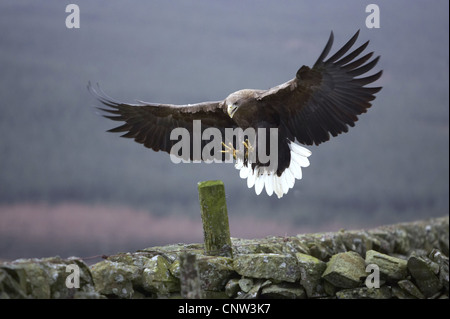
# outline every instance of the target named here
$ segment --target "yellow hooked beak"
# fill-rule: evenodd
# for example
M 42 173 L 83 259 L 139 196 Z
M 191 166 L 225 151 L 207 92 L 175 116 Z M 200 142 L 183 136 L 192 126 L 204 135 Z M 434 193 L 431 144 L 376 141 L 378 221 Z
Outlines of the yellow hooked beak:
M 232 118 L 234 114 L 237 110 L 238 109 L 236 105 L 234 104 L 228 104 L 227 107 L 227 112 L 230 118 Z

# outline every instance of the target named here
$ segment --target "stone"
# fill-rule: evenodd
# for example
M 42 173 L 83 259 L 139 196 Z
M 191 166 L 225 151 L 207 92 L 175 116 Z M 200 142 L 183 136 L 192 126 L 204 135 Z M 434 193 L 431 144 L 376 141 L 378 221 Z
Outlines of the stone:
M 333 285 L 337 287 L 344 288 L 354 288 L 360 286 L 362 282 L 361 279 L 366 277 L 368 275 L 365 271 L 365 264 L 364 260 L 361 256 L 354 252 L 346 252 L 344 253 L 340 253 L 332 256 L 330 260 L 327 264 L 327 267 L 325 271 L 322 275 L 322 277 Z
M 272 283 L 270 280 L 260 279 L 256 279 L 249 281 L 245 281 L 245 279 L 250 279 L 248 278 L 241 278 L 243 279 L 239 280 L 239 285 L 242 289 L 243 286 L 247 291 L 239 291 L 237 295 L 236 299 L 256 299 L 260 297 L 261 290 Z
M 231 238 L 233 250 L 233 255 L 260 253 L 261 253 L 260 249 L 259 248 L 262 240 L 260 241 L 255 240 L 251 239 L 233 238 Z
M 229 298 L 225 292 L 223 291 L 202 291 L 201 294 L 201 299 L 229 299 Z
M 233 268 L 233 260 L 227 257 L 213 256 L 198 256 L 197 260 L 200 277 L 201 288 L 205 290 L 214 291 L 223 291 L 226 284 L 231 277 L 236 274 Z
M 26 287 L 23 286 L 13 278 L 16 277 L 14 272 L 12 273 L 3 268 L 0 268 L 0 299 L 23 299 L 27 298 Z
M 324 245 L 319 242 L 315 242 L 310 246 L 309 247 L 310 254 L 314 257 L 320 260 L 325 261 L 329 259 L 332 255 L 332 252 Z
M 381 274 L 388 280 L 398 280 L 406 278 L 407 274 L 407 261 L 402 259 L 390 256 L 373 250 L 369 250 L 366 254 L 365 262 L 366 266 L 372 264 L 377 265 Z
M 89 269 L 85 263 L 76 257 L 61 260 L 60 256 L 40 259 L 21 259 L 8 263 L 0 264 L 0 295 L 4 298 L 59 299 L 74 298 L 101 298 L 94 288 L 94 283 Z M 79 288 L 71 287 L 73 274 L 76 270 L 79 281 Z
M 339 299 L 389 299 L 393 296 L 388 286 L 383 286 L 379 288 L 371 288 L 363 287 L 350 289 L 346 289 L 336 292 L 336 297 Z
M 308 246 L 304 243 L 297 237 L 289 237 L 285 239 L 283 239 L 282 252 L 282 253 L 289 254 L 301 253 L 305 254 L 309 254 L 310 252 Z
M 305 288 L 306 293 L 309 298 L 323 296 L 325 293 L 323 287 L 320 283 L 322 275 L 326 268 L 326 263 L 312 256 L 300 253 L 296 253 L 295 256 L 296 256 L 301 275 L 300 278 L 300 285 Z
M 155 254 L 147 253 L 120 253 L 118 254 L 109 256 L 107 259 L 109 261 L 137 267 L 139 269 L 143 269 L 148 260 L 154 256 L 155 256 Z
M 180 279 L 180 260 L 176 260 L 170 265 L 169 270 L 172 276 L 174 276 L 176 278 Z
M 234 257 L 233 264 L 234 270 L 239 274 L 247 277 L 271 279 L 290 282 L 294 282 L 300 279 L 300 270 L 299 270 L 296 258 L 290 255 L 278 254 L 248 254 L 244 255 L 238 255 Z
M 415 298 L 422 299 L 426 298 L 425 297 L 420 291 L 417 287 L 417 286 L 413 284 L 410 280 L 402 280 L 397 283 L 400 288 L 405 292 L 411 296 Z
M 20 269 L 19 274 L 23 276 L 19 281 L 24 286 L 26 295 L 34 299 L 47 299 L 51 298 L 51 275 L 46 272 L 43 266 L 41 261 L 36 260 L 28 260 L 24 259 L 16 262 L 8 269 Z
M 180 291 L 180 281 L 170 273 L 169 269 L 170 265 L 169 261 L 165 258 L 159 255 L 157 255 L 147 261 L 143 270 L 142 275 L 142 286 L 145 290 L 158 295 L 158 296 L 162 296 L 166 295 L 171 292 Z
M 197 258 L 197 255 L 188 252 L 180 254 L 179 259 L 179 270 L 180 290 L 180 294 L 183 298 L 188 299 L 197 299 L 201 298 L 202 294 Z M 169 271 L 171 272 L 169 266 Z
M 442 285 L 438 278 L 434 273 L 431 267 L 427 263 L 426 261 L 419 257 L 412 256 L 408 260 L 407 265 L 408 269 L 415 281 L 420 290 L 427 298 L 432 296 L 441 291 Z
M 242 291 L 246 293 L 250 291 L 253 286 L 253 279 L 251 278 L 242 278 L 238 281 L 239 287 Z
M 135 253 L 122 253 L 110 256 L 107 260 L 98 263 L 92 266 L 91 270 L 97 290 L 102 294 L 107 296 L 119 298 L 133 298 L 138 297 L 135 290 L 138 289 L 140 294 L 148 292 L 147 296 L 157 295 L 168 296 L 169 292 L 180 291 L 179 278 L 173 276 L 170 270 L 172 259 L 167 257 L 164 253 L 158 253 L 154 251 L 143 251 Z M 172 272 L 176 272 L 177 266 L 179 272 L 179 263 L 172 268 Z
M 339 232 L 333 233 L 325 233 L 320 237 L 320 241 L 322 245 L 326 247 L 329 252 L 334 255 L 339 253 L 346 252 L 347 250 L 344 240 L 345 234 L 345 230 L 340 230 Z
M 439 245 L 440 249 L 444 255 L 449 256 L 449 236 L 448 229 L 446 235 L 443 231 L 443 233 L 439 239 Z M 448 227 L 448 225 L 446 226 Z
M 174 244 L 163 246 L 158 246 L 150 247 L 140 250 L 132 255 L 143 254 L 148 258 L 150 258 L 156 255 L 161 255 L 167 259 L 171 262 L 175 262 L 179 258 L 179 254 L 184 253 L 189 253 L 203 255 L 204 253 L 204 244 L 185 244 L 177 243 L 179 244 Z
M 331 296 L 335 296 L 335 295 L 337 288 L 329 282 L 325 280 L 323 280 L 323 289 L 326 294 L 326 295 Z
M 232 298 L 235 297 L 240 290 L 239 279 L 235 278 L 231 279 L 230 279 L 225 286 L 225 293 L 226 293 L 228 297 Z
M 296 237 L 268 237 L 263 239 L 242 239 L 232 238 L 233 251 L 236 255 L 243 254 L 267 253 L 282 254 L 287 254 L 292 255 L 298 252 L 308 253 L 309 251 L 308 247 Z
M 260 295 L 262 298 L 279 299 L 302 299 L 306 298 L 306 294 L 304 289 L 296 284 L 288 283 L 282 283 L 278 284 L 272 284 L 262 288 Z
M 114 296 L 120 298 L 131 298 L 134 293 L 133 282 L 137 280 L 140 276 L 140 271 L 138 267 L 133 265 L 128 265 L 123 263 L 106 260 L 96 264 L 91 267 L 91 271 L 97 292 L 107 296 Z
M 368 233 L 364 231 L 346 231 L 341 233 L 343 243 L 344 243 L 347 251 L 355 251 L 364 258 L 367 251 L 372 249 L 373 245 L 373 241 L 372 236 Z
M 439 266 L 439 279 L 441 283 L 445 288 L 448 294 L 449 290 L 449 258 L 446 256 L 440 251 L 436 249 L 434 249 L 430 254 L 430 259 L 437 263 Z
M 406 292 L 398 286 L 395 286 L 395 285 L 391 287 L 392 294 L 393 298 L 400 299 L 416 299 L 416 298 Z
M 268 242 L 263 242 L 259 244 L 258 244 L 256 248 L 255 249 L 255 253 L 268 253 L 279 254 L 283 254 L 283 247 L 280 243 L 274 242 L 276 243 Z
M 393 239 L 394 245 L 394 252 L 399 254 L 406 255 L 411 249 L 410 241 L 409 239 L 408 232 L 401 228 L 400 228 L 393 230 L 394 240 Z

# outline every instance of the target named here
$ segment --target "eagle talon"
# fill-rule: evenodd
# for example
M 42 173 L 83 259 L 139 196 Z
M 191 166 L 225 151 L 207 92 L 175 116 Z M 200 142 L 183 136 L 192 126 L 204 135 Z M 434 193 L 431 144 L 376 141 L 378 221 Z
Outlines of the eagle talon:
M 247 138 L 246 140 L 241 143 L 244 145 L 245 149 L 245 155 L 248 159 L 249 153 L 249 152 L 253 152 L 254 151 L 254 147 L 251 144 Z
M 228 153 L 232 154 L 233 158 L 236 159 L 237 159 L 237 156 L 238 150 L 237 150 L 233 147 L 231 142 L 229 142 L 229 145 L 226 145 L 222 140 L 222 144 L 225 148 L 225 150 L 220 151 L 223 153 Z

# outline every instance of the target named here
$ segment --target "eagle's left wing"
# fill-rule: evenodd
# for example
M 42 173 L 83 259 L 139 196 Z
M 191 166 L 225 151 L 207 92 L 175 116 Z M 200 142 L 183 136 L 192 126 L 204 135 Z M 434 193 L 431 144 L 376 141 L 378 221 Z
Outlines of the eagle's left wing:
M 354 126 L 360 114 L 366 112 L 371 105 L 371 101 L 375 98 L 374 94 L 381 90 L 381 87 L 364 87 L 380 78 L 382 71 L 367 77 L 357 77 L 364 75 L 376 65 L 380 57 L 366 63 L 372 56 L 373 52 L 356 59 L 368 45 L 368 41 L 350 53 L 344 56 L 351 49 L 359 34 L 359 30 L 345 45 L 332 56 L 325 60 L 332 46 L 334 37 L 332 32 L 322 53 L 312 68 L 304 66 L 299 69 L 294 79 L 266 91 L 260 95 L 259 99 L 264 107 L 270 107 L 278 113 L 281 122 L 288 130 L 290 140 L 297 139 L 300 143 L 308 145 L 319 144 L 328 140 L 332 136 L 348 131 L 348 126 Z
M 121 137 L 133 138 L 137 142 L 155 151 L 164 151 L 170 153 L 173 146 L 177 141 L 170 138 L 172 131 L 177 128 L 182 128 L 187 130 L 190 134 L 190 139 L 194 138 L 194 120 L 201 120 L 200 132 L 203 132 L 206 128 L 213 127 L 219 129 L 222 134 L 225 128 L 235 126 L 227 114 L 222 101 L 209 102 L 205 102 L 194 104 L 183 105 L 161 104 L 142 102 L 138 104 L 129 104 L 116 101 L 109 97 L 101 91 L 99 87 L 95 89 L 89 82 L 88 89 L 100 102 L 104 104 L 107 108 L 98 108 L 110 114 L 104 116 L 115 121 L 123 122 L 123 124 L 108 131 L 125 133 Z M 200 160 L 200 158 L 193 158 L 194 155 L 198 156 L 191 151 L 189 156 L 191 160 Z M 209 141 L 201 139 L 201 149 Z M 190 145 L 194 144 L 191 140 Z

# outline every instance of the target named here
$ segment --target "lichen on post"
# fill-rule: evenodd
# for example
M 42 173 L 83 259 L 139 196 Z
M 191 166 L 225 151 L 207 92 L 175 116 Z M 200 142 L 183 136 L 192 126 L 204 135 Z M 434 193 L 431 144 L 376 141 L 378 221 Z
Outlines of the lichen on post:
M 188 299 L 197 299 L 201 298 L 201 290 L 200 283 L 198 266 L 195 254 L 188 253 L 180 254 L 180 288 L 182 297 Z
M 228 219 L 224 185 L 222 181 L 218 180 L 216 181 L 207 181 L 198 183 L 199 198 L 204 233 L 205 255 L 216 256 L 232 257 L 232 251 Z

